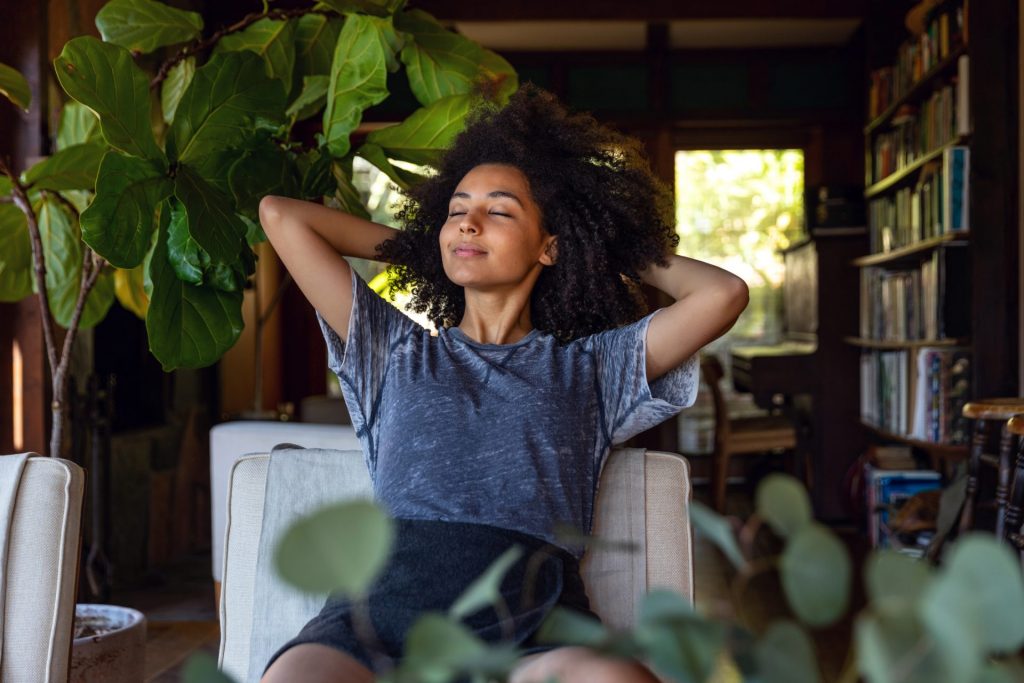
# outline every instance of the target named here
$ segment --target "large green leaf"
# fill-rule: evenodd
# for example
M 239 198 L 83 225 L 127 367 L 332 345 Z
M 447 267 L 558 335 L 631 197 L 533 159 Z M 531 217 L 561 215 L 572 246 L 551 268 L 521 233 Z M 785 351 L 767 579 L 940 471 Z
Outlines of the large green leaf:
M 236 146 L 268 120 L 278 121 L 285 103 L 284 89 L 280 81 L 267 77 L 262 59 L 249 51 L 219 53 L 196 72 L 190 85 L 180 101 L 169 136 L 168 151 L 179 161 L 190 161 L 220 150 Z
M 360 196 L 343 164 L 335 162 L 331 166 L 331 172 L 334 178 L 335 188 L 334 198 L 338 203 L 340 208 L 349 214 L 370 220 L 370 215 L 362 201 Z
M 295 58 L 296 80 L 300 80 L 304 76 L 330 74 L 334 49 L 343 24 L 343 19 L 339 17 L 330 17 L 320 14 L 311 13 L 294 20 L 296 24 L 295 35 Z
M 102 142 L 102 136 L 99 125 L 99 120 L 94 112 L 85 106 L 75 101 L 68 101 L 61 110 L 56 146 L 59 151 L 71 146 L 88 142 Z
M 292 85 L 292 74 L 296 57 L 295 34 L 296 22 L 264 18 L 252 24 L 239 32 L 228 34 L 218 41 L 214 54 L 221 52 L 248 50 L 258 55 L 264 60 L 269 76 L 282 82 L 286 95 L 290 92 Z
M 498 54 L 488 49 L 482 49 L 481 77 L 488 83 L 491 95 L 500 105 L 504 106 L 519 87 L 518 75 L 510 63 Z
M 222 277 L 233 271 L 237 277 L 230 277 L 217 283 L 216 276 L 210 281 L 231 292 L 243 286 L 246 277 L 253 272 L 252 252 L 245 240 L 246 227 L 231 208 L 231 202 L 207 183 L 195 172 L 186 166 L 179 166 L 175 180 L 174 196 L 184 205 L 188 220 L 188 231 L 191 238 L 209 255 L 211 268 L 219 270 Z
M 163 223 L 149 265 L 149 274 L 152 284 L 150 304 L 146 319 L 147 333 L 151 351 L 166 371 L 183 367 L 205 367 L 217 361 L 236 341 L 244 326 L 241 309 L 243 298 L 242 291 L 227 292 L 209 287 L 193 285 L 179 280 L 168 259 L 166 227 Z
M 161 86 L 161 110 L 164 121 L 169 125 L 173 122 L 178 106 L 185 92 L 191 83 L 196 71 L 196 61 L 194 57 L 187 57 L 176 64 L 171 68 Z
M 65 328 L 70 325 L 80 291 L 84 251 L 77 222 L 57 199 L 44 196 L 35 208 L 43 247 L 46 269 L 46 284 L 49 306 L 56 322 Z M 86 301 L 80 321 L 81 329 L 89 328 L 102 320 L 113 301 L 113 273 L 107 272 L 100 276 Z
M 852 571 L 852 566 L 847 549 L 831 530 L 816 522 L 804 526 L 789 538 L 779 564 L 780 577 L 788 602 L 802 622 L 812 626 L 826 626 L 842 616 L 848 605 Z
M 347 153 L 350 145 L 349 136 L 358 125 L 365 109 L 383 101 L 389 94 L 386 83 L 388 71 L 396 71 L 398 65 L 396 54 L 401 48 L 401 40 L 389 17 L 385 18 L 354 14 L 348 16 L 338 38 L 334 53 L 326 107 L 323 118 L 323 130 L 329 149 L 334 156 L 341 157 Z
M 389 157 L 421 165 L 435 165 L 444 151 L 448 148 L 457 134 L 463 130 L 466 117 L 476 99 L 471 95 L 453 95 L 438 100 L 428 106 L 418 109 L 401 123 L 372 131 L 366 138 L 367 144 L 374 144 L 383 148 Z
M 421 175 L 406 169 L 389 159 L 387 153 L 378 145 L 370 143 L 365 143 L 355 150 L 355 154 L 368 161 L 392 180 L 398 187 L 407 192 L 425 178 Z
M 324 107 L 330 79 L 327 75 L 304 76 L 300 95 L 292 103 L 285 112 L 288 116 L 293 117 L 297 120 L 302 120 L 315 114 Z
M 171 193 L 173 186 L 160 164 L 148 160 L 129 157 L 110 151 L 102 159 L 96 182 L 96 197 L 80 218 L 83 240 L 114 266 L 121 268 L 133 268 L 141 263 L 150 245 L 154 227 L 154 212 L 159 203 Z
M 354 12 L 360 12 L 381 17 L 392 15 L 401 10 L 407 0 L 322 0 L 322 3 L 340 13 L 347 14 Z
M 150 124 L 149 79 L 136 64 L 127 49 L 86 36 L 80 36 L 69 41 L 54 62 L 55 71 L 62 87 L 71 97 L 88 107 L 99 116 L 102 134 L 109 145 L 130 155 L 154 159 L 163 159 L 163 154 L 156 144 Z
M 119 45 L 133 51 L 148 53 L 160 47 L 193 40 L 199 37 L 203 27 L 201 14 L 174 8 L 154 0 L 109 0 L 96 15 L 95 23 L 105 41 Z
M 818 683 L 820 677 L 813 645 L 806 632 L 795 623 L 788 621 L 780 621 L 772 624 L 757 644 L 756 653 L 762 680 L 766 683 Z
M 6 64 L 0 63 L 0 93 L 17 106 L 27 112 L 31 103 L 31 91 L 28 82 L 20 72 Z
M 380 507 L 368 500 L 352 500 L 326 507 L 292 525 L 278 545 L 275 552 L 275 565 L 282 579 L 301 590 L 313 593 L 326 593 L 336 591 L 348 596 L 362 595 L 383 567 L 389 554 L 394 533 L 392 522 Z
M 23 182 L 38 190 L 44 189 L 57 190 L 94 189 L 101 160 L 106 150 L 105 145 L 94 143 L 83 143 L 64 148 L 48 158 L 34 165 L 22 175 Z
M 179 279 L 192 284 L 198 285 L 202 284 L 204 271 L 209 265 L 209 258 L 191 237 L 188 230 L 188 217 L 182 204 L 176 201 L 170 201 L 170 218 L 167 241 L 168 258 Z
M 813 520 L 811 505 L 806 489 L 798 480 L 788 475 L 772 474 L 759 484 L 756 494 L 756 513 L 763 518 L 780 537 L 790 537 Z
M 300 190 L 300 180 L 295 163 L 285 151 L 270 142 L 255 148 L 245 151 L 231 167 L 228 178 L 237 211 L 253 220 L 257 220 L 259 202 L 263 196 L 270 194 L 299 198 Z
M 149 298 L 145 291 L 144 277 L 145 263 L 135 268 L 129 269 L 115 269 L 114 274 L 114 287 L 115 297 L 121 305 L 144 321 L 149 305 Z
M 12 204 L 0 204 L 0 301 L 10 302 L 19 301 L 33 292 L 33 284 L 31 244 L 25 217 L 21 210 Z
M 421 104 L 428 105 L 443 97 L 470 92 L 479 73 L 482 56 L 482 48 L 472 40 L 446 29 L 431 15 L 419 9 L 412 9 L 395 16 L 395 26 L 413 39 L 407 41 L 401 52 L 401 59 L 405 65 L 411 90 Z

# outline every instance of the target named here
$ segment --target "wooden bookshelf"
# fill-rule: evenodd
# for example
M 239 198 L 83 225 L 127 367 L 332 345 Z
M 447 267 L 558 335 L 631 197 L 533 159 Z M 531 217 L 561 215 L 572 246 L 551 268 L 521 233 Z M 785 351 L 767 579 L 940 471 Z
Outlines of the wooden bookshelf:
M 964 241 L 970 238 L 969 231 L 947 233 L 936 237 L 926 239 L 885 252 L 880 252 L 853 259 L 852 264 L 859 267 L 892 264 L 910 257 L 915 257 L 930 251 L 941 245 Z
M 970 346 L 970 341 L 965 338 L 898 341 L 865 339 L 858 337 L 845 337 L 844 342 L 861 348 L 876 349 L 914 349 L 926 347 L 939 347 Z
M 887 108 L 864 128 L 864 134 L 869 135 L 881 126 L 886 125 L 901 106 L 916 102 L 932 92 L 936 81 L 946 77 L 951 70 L 955 70 L 958 58 L 966 52 L 966 46 L 960 46 L 954 50 L 944 59 L 935 65 L 927 72 L 908 91 L 898 98 Z
M 904 436 L 882 429 L 863 420 L 861 423 L 864 428 L 881 440 L 908 445 L 926 452 L 929 456 L 952 461 L 957 461 L 967 459 L 969 445 L 954 445 L 930 442 Z
M 905 180 L 910 178 L 925 165 L 931 161 L 940 158 L 947 148 L 966 145 L 970 141 L 970 136 L 958 136 L 934 149 L 903 168 L 892 173 L 882 180 L 872 185 L 865 190 L 865 198 L 870 199 L 879 195 Z

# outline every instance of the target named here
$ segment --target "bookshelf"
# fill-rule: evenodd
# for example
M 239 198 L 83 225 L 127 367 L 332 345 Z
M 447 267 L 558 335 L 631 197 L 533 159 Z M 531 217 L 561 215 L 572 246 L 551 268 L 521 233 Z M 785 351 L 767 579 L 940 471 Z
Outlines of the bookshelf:
M 970 313 L 971 184 L 970 179 L 972 143 L 969 11 L 964 0 L 939 3 L 926 17 L 921 33 L 905 32 L 897 47 L 870 67 L 865 149 L 865 199 L 868 213 L 869 253 L 852 261 L 861 277 L 860 334 L 843 340 L 861 351 L 860 422 L 875 441 L 900 443 L 925 452 L 931 460 L 965 458 L 969 432 L 958 412 L 971 393 L 973 362 Z

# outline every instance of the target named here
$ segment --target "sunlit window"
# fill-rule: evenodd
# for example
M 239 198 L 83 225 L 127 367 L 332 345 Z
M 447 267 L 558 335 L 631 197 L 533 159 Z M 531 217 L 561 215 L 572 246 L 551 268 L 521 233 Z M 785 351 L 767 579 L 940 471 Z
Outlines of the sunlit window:
M 677 151 L 675 161 L 676 222 L 680 241 L 678 253 L 717 265 L 741 277 L 750 289 L 750 304 L 735 326 L 705 349 L 719 357 L 727 373 L 723 386 L 730 401 L 730 414 L 757 413 L 749 397 L 731 395 L 730 348 L 736 345 L 778 343 L 781 338 L 783 262 L 780 252 L 805 235 L 803 206 L 804 184 L 804 155 L 802 150 L 781 150 L 711 150 Z M 680 423 L 680 449 L 686 452 L 697 453 L 710 451 L 711 410 L 703 393 L 694 410 L 684 413 Z

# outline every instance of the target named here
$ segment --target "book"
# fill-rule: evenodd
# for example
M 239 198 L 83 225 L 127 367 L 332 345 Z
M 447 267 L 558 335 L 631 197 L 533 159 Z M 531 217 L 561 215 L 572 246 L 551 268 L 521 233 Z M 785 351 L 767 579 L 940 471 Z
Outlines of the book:
M 969 148 L 964 146 L 947 147 L 943 152 L 943 183 L 942 187 L 944 227 L 946 232 L 965 231 L 969 229 Z
M 875 548 L 891 548 L 919 558 L 933 534 L 933 530 L 925 529 L 907 533 L 894 534 L 890 524 L 891 520 L 910 499 L 920 493 L 941 489 L 941 474 L 931 470 L 884 470 L 868 464 L 865 472 L 869 539 Z

